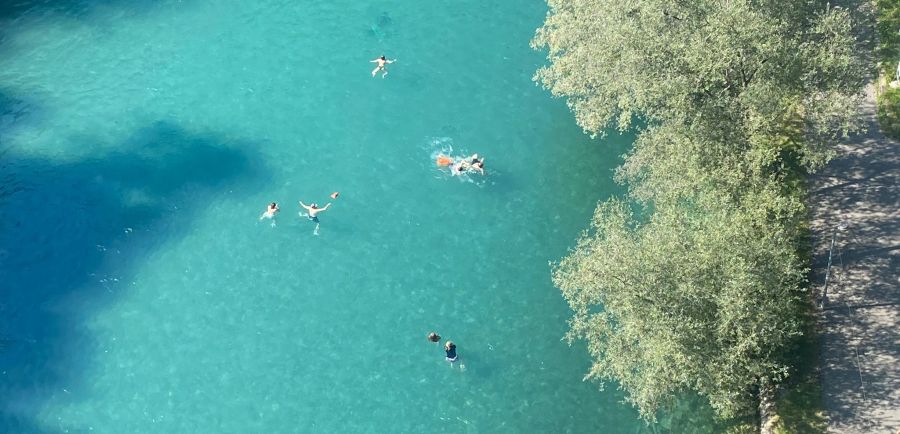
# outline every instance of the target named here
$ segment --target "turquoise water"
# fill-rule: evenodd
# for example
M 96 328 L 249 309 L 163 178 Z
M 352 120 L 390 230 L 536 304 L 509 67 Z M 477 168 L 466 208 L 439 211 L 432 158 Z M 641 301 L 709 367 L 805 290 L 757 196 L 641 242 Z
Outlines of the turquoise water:
M 4 289 L 0 307 L 2 427 L 5 432 L 195 433 L 200 432 L 641 432 L 645 428 L 618 392 L 581 381 L 589 365 L 585 349 L 562 342 L 569 310 L 549 279 L 548 261 L 558 260 L 588 222 L 596 201 L 618 192 L 610 177 L 631 139 L 625 136 L 593 141 L 579 131 L 565 105 L 534 85 L 530 77 L 544 59 L 527 45 L 547 10 L 541 1 L 161 1 L 20 1 L 0 9 L 0 276 Z M 456 155 L 477 152 L 486 157 L 487 177 L 452 178 L 434 168 L 433 155 L 451 148 Z M 326 203 L 332 190 L 341 192 L 314 235 L 313 224 L 299 217 L 297 201 Z M 439 347 L 424 340 L 431 329 L 456 342 L 462 361 L 449 368 Z M 397 60 L 386 78 L 371 78 L 369 60 L 383 53 Z M 282 206 L 274 227 L 257 219 L 271 200 Z

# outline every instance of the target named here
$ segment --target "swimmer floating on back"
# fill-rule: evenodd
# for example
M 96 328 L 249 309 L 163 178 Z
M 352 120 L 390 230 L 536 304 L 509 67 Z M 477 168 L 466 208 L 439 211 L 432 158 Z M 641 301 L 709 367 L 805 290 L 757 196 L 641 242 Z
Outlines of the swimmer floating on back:
M 389 73 L 386 69 L 386 65 L 394 62 L 398 59 L 389 60 L 383 55 L 369 62 L 371 63 L 377 63 L 377 66 L 373 69 L 371 73 L 374 78 L 379 71 L 384 71 L 382 75 L 382 79 Z

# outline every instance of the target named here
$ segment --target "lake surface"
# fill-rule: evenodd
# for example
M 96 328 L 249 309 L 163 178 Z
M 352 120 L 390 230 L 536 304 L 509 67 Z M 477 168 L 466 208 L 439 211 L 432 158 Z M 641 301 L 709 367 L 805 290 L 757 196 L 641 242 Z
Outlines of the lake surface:
M 590 363 L 585 349 L 562 342 L 569 310 L 550 280 L 548 262 L 560 259 L 588 223 L 596 202 L 621 191 L 610 178 L 632 138 L 615 136 L 595 141 L 581 133 L 564 104 L 533 84 L 531 77 L 545 59 L 527 45 L 547 11 L 542 1 L 126 1 L 24 1 L 0 7 L 0 326 L 1 432 L 217 433 L 366 432 L 644 432 L 646 427 L 613 387 L 603 391 L 581 380 Z M 434 166 L 440 151 L 456 156 L 477 152 L 486 158 L 487 176 L 451 177 Z M 451 367 L 439 346 L 424 339 L 433 330 L 457 343 L 461 360 Z M 334 203 L 316 226 L 299 215 L 298 202 Z M 386 78 L 372 78 L 370 60 L 381 54 L 397 59 Z M 273 200 L 282 207 L 273 224 L 257 219 Z

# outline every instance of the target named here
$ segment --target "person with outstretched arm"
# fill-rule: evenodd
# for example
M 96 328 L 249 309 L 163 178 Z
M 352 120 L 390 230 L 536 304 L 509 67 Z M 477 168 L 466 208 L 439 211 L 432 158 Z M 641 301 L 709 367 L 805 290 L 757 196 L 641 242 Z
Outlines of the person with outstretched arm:
M 309 205 L 304 204 L 302 201 L 299 201 L 299 205 L 308 211 L 305 215 L 302 211 L 299 215 L 307 217 L 309 221 L 316 223 L 316 226 L 314 230 L 314 235 L 318 235 L 319 229 L 319 220 L 317 216 L 320 213 L 326 211 L 330 207 L 331 203 L 326 204 L 323 208 L 319 208 L 317 204 L 313 203 Z
M 383 71 L 382 78 L 383 78 L 389 73 L 386 69 L 387 64 L 393 63 L 398 59 L 389 60 L 383 55 L 369 62 L 371 63 L 377 63 L 376 67 L 371 72 L 373 79 L 379 71 Z
M 318 213 L 326 211 L 330 207 L 331 203 L 326 204 L 324 207 L 320 208 L 318 206 L 315 202 L 309 205 L 304 204 L 302 201 L 299 201 L 300 206 L 307 210 L 308 213 L 304 215 L 307 216 L 309 220 L 318 223 L 319 221 L 317 217 Z

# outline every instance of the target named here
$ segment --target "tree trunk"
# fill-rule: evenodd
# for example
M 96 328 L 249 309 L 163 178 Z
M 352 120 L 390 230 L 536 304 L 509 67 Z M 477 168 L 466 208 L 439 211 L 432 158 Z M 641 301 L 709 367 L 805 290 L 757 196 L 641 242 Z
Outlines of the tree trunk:
M 768 380 L 764 378 L 760 380 L 759 397 L 760 434 L 773 434 L 779 421 L 775 406 L 775 388 Z

